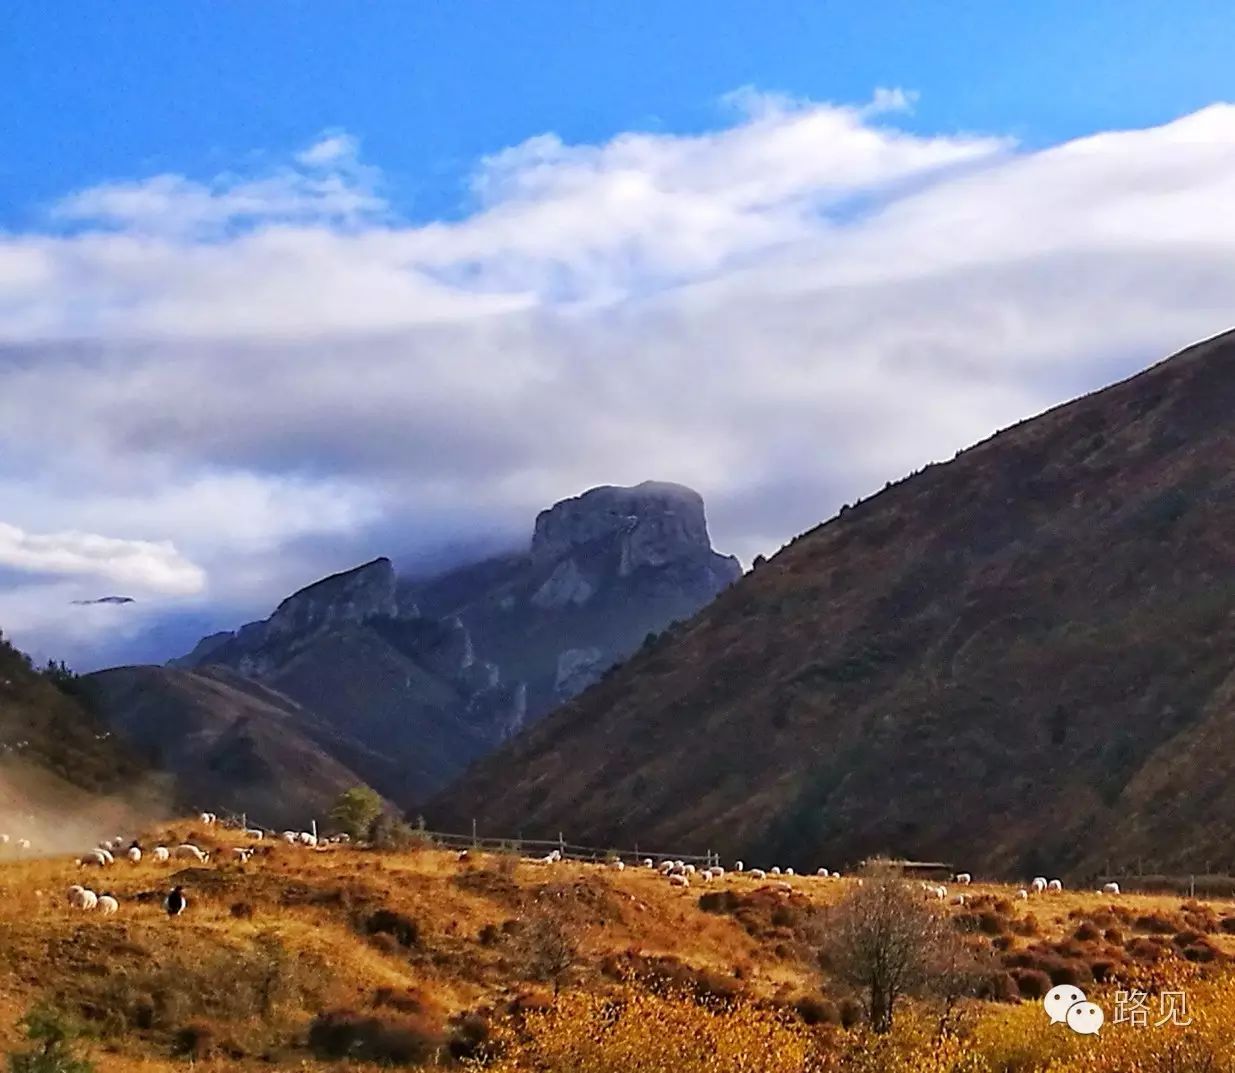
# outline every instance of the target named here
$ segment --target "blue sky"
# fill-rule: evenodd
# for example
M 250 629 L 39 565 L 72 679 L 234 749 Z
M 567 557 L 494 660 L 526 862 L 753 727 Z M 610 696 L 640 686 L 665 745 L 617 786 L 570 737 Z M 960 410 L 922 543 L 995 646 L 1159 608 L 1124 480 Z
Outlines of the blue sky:
M 548 3 L 407 2 L 150 3 L 146 0 L 112 0 L 97 4 L 6 4 L 0 16 L 0 62 L 5 90 L 0 171 L 0 216 L 12 226 L 71 189 L 144 172 L 213 173 L 257 152 L 289 153 L 324 128 L 341 127 L 361 138 L 368 156 L 381 161 L 393 203 L 412 219 L 459 212 L 463 180 L 479 156 L 550 130 L 569 142 L 595 142 L 630 129 L 696 132 L 723 124 L 720 97 L 744 84 L 823 101 L 863 101 L 875 86 L 905 86 L 921 94 L 908 129 L 999 131 L 1034 147 L 1096 130 L 1158 124 L 1235 93 L 1228 48 L 1235 15 L 1222 3 L 1181 2 L 1166 8 L 1153 0 L 1009 3 L 649 2 Z
M 34 652 L 85 667 L 175 655 L 199 634 L 265 615 L 284 595 L 316 578 L 384 554 L 410 570 L 449 559 L 452 548 L 512 547 L 527 540 L 537 510 L 597 484 L 679 480 L 704 494 L 715 546 L 749 563 L 858 497 L 1047 407 L 1125 376 L 1192 341 L 1231 327 L 1235 265 L 1235 81 L 1227 54 L 1232 18 L 1218 4 L 808 4 L 108 3 L 7 5 L 0 16 L 0 628 Z M 115 592 L 137 599 L 124 607 L 75 604 Z

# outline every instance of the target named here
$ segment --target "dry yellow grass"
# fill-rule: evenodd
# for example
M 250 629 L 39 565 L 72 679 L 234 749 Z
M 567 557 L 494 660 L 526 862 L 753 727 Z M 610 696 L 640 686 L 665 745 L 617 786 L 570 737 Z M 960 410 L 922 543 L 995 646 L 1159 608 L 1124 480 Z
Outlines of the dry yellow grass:
M 576 1024 L 634 985 L 616 979 L 612 965 L 662 957 L 704 979 L 735 981 L 754 1004 L 740 1031 L 786 1033 L 784 1046 L 812 1051 L 825 1036 L 829 1047 L 853 1052 L 861 1033 L 806 1028 L 773 1012 L 797 995 L 817 995 L 831 986 L 787 923 L 747 928 L 741 914 L 701 911 L 699 895 L 718 888 L 751 894 L 767 884 L 739 874 L 685 890 L 671 888 L 654 872 L 565 862 L 552 866 L 508 862 L 482 853 L 461 864 L 453 852 L 426 850 L 384 854 L 342 847 L 319 851 L 267 843 L 267 855 L 240 866 L 227 859 L 237 834 L 180 823 L 151 831 L 146 844 L 195 840 L 216 850 L 205 867 L 121 862 L 99 874 L 66 858 L 0 863 L 0 1052 L 19 1045 L 16 1022 L 34 1004 L 46 999 L 81 1016 L 91 1032 L 87 1045 L 100 1070 L 157 1071 L 184 1066 L 174 1053 L 180 1031 L 195 1026 L 213 1035 L 196 1068 L 337 1068 L 313 1060 L 305 1044 L 311 1020 L 322 1010 L 381 1011 L 383 994 L 414 994 L 425 1009 L 415 1014 L 443 1028 L 453 1016 L 476 1010 L 504 1010 L 519 994 L 545 994 L 524 978 L 509 948 L 491 937 L 534 904 L 546 905 L 568 923 L 581 952 L 558 1013 L 537 1014 L 547 1031 L 562 1010 L 576 1009 Z M 1074 933 L 1078 917 L 1117 903 L 1139 914 L 1178 914 L 1181 898 L 1067 892 L 1012 904 L 1011 916 L 1036 915 L 1040 940 L 1062 940 Z M 122 907 L 114 918 L 70 909 L 64 891 L 75 881 L 116 894 Z M 806 911 L 837 900 L 853 881 L 795 877 L 793 904 Z M 380 909 L 415 922 L 420 939 L 409 946 L 366 932 L 366 921 Z M 185 884 L 191 907 L 181 919 L 168 920 L 157 897 L 175 881 Z M 982 1003 L 981 1023 L 993 1039 L 1020 1015 L 1016 1008 Z M 283 981 L 263 1016 L 246 996 L 270 970 Z M 656 1021 L 692 1023 L 697 1014 L 642 1000 L 636 1008 Z M 1015 889 L 975 884 L 965 894 L 1012 900 Z M 1212 943 L 1235 956 L 1235 935 L 1214 933 Z M 1218 916 L 1235 915 L 1231 902 L 1209 902 Z

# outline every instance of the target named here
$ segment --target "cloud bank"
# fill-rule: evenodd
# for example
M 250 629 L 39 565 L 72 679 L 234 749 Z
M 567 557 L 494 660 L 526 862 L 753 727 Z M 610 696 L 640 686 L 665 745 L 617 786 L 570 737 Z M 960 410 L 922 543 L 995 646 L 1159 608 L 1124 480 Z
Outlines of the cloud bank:
M 87 597 L 120 561 L 162 580 L 146 616 L 187 610 L 223 623 L 261 612 L 297 585 L 376 553 L 415 558 L 459 538 L 497 544 L 523 537 L 537 508 L 595 484 L 677 479 L 704 493 L 717 546 L 749 560 L 884 483 L 1043 408 L 1119 377 L 1230 323 L 1235 264 L 1235 108 L 1221 103 L 1154 129 L 1106 132 L 1031 153 L 998 134 L 914 134 L 896 124 L 913 95 L 884 89 L 865 105 L 840 106 L 743 91 L 730 96 L 728 125 L 698 136 L 628 132 L 596 145 L 570 145 L 548 132 L 478 161 L 457 219 L 409 221 L 349 132 L 331 130 L 274 168 L 205 177 L 129 177 L 65 195 L 39 232 L 0 235 L 0 522 L 0 565 L 24 574 L 0 590 L 0 626 L 37 648 L 54 650 L 63 623 L 46 609 L 74 577 Z M 74 619 L 71 657 L 88 666 L 110 658 Z M 57 534 L 37 553 L 28 533 Z

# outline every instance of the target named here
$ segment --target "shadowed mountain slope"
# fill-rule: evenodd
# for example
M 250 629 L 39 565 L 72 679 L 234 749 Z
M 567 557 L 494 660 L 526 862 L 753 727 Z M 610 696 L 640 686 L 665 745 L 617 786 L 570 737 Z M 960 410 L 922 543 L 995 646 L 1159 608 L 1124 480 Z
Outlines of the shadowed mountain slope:
M 473 769 L 427 809 L 432 824 L 449 827 L 476 820 L 494 833 L 514 823 L 527 837 L 564 830 L 574 839 L 598 844 L 707 845 L 762 862 L 850 861 L 874 852 L 893 852 L 1012 872 L 1084 870 L 1138 858 L 1166 867 L 1196 867 L 1235 858 L 1235 339 L 1227 334 L 1190 348 L 1138 376 L 1040 415 L 885 489 L 795 540 L 701 612 Z

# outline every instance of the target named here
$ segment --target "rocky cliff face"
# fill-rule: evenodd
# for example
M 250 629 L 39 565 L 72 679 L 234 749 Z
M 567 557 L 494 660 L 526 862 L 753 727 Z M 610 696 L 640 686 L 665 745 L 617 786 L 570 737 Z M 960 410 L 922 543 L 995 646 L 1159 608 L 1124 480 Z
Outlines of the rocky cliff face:
M 284 600 L 269 618 L 203 639 L 187 656 L 171 661 L 178 670 L 222 666 L 280 691 L 371 752 L 344 760 L 390 798 L 411 804 L 443 785 L 465 766 L 565 699 L 575 696 L 669 623 L 690 617 L 741 574 L 738 562 L 711 550 L 702 497 L 681 485 L 647 482 L 632 488 L 600 487 L 540 512 L 527 551 L 485 560 L 427 579 L 400 579 L 389 559 L 381 558 L 314 583 Z

